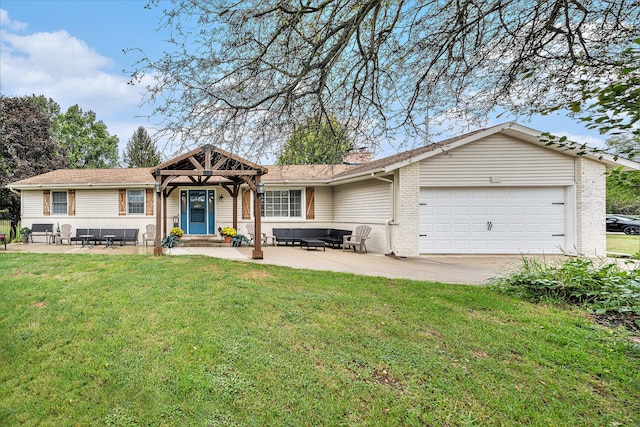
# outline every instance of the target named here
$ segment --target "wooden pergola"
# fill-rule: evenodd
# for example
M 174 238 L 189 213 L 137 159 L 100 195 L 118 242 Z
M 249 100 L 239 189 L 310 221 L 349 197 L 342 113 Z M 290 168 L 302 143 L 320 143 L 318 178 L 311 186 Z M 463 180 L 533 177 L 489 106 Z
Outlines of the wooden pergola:
M 254 222 L 255 230 L 254 249 L 252 253 L 253 259 L 263 259 L 261 232 L 261 201 L 257 190 L 261 180 L 261 176 L 269 172 L 266 168 L 241 158 L 212 145 L 206 145 L 155 167 L 152 173 L 155 178 L 156 208 L 156 234 L 154 254 L 159 257 L 162 253 L 161 240 L 167 233 L 167 199 L 174 190 L 179 187 L 193 187 L 209 185 L 219 185 L 226 190 L 233 199 L 233 227 L 237 230 L 238 204 L 238 196 L 242 185 L 247 184 L 253 193 L 254 199 Z

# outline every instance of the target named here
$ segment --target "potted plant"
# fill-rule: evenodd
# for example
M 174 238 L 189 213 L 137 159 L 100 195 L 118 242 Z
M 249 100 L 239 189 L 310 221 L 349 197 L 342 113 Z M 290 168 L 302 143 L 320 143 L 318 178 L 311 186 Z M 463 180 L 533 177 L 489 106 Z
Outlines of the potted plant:
M 179 240 L 184 235 L 184 231 L 180 228 L 179 227 L 175 227 L 171 229 L 169 234 L 175 236 Z
M 237 234 L 237 231 L 232 227 L 225 227 L 223 228 L 219 228 L 218 230 L 221 236 L 224 238 L 225 242 L 230 243 L 232 238 Z
M 29 236 L 31 233 L 31 229 L 27 227 L 24 227 L 20 229 L 21 239 L 22 237 L 22 243 L 28 243 Z
M 180 238 L 184 235 L 184 231 L 179 227 L 175 227 L 170 230 L 169 234 L 162 239 L 161 244 L 163 248 L 171 249 L 171 248 L 179 243 Z
M 244 241 L 248 246 L 250 242 L 250 239 L 244 235 L 240 234 L 237 234 L 231 238 L 231 245 L 235 247 L 237 247 L 241 246 Z

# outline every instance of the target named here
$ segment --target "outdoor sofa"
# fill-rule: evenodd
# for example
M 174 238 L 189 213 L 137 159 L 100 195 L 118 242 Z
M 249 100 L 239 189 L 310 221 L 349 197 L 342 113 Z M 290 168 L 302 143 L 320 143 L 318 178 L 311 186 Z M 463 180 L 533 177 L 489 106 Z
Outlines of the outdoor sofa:
M 299 244 L 300 246 L 302 240 L 319 240 L 324 241 L 326 245 L 329 245 L 333 248 L 340 247 L 343 243 L 344 236 L 351 235 L 353 231 L 328 228 L 273 228 L 272 233 L 275 238 L 277 245 Z
M 33 241 L 33 236 L 45 236 L 48 244 L 50 239 L 53 233 L 53 224 L 32 224 L 31 229 L 31 233 L 28 235 L 32 243 Z
M 82 235 L 94 235 L 87 240 L 97 245 L 108 240 L 103 236 L 110 235 L 116 235 L 113 239 L 114 242 L 120 242 L 121 246 L 128 242 L 132 242 L 136 246 L 138 242 L 138 235 L 139 229 L 124 229 L 102 228 L 77 228 L 75 237 L 70 238 L 70 242 L 82 242 L 83 240 Z

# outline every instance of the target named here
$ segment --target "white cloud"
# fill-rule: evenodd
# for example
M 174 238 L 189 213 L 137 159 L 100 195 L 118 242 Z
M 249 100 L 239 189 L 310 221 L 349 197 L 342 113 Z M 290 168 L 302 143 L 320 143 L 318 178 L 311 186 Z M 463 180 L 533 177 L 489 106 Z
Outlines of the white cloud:
M 137 88 L 127 84 L 129 80 L 124 76 L 109 71 L 114 62 L 109 58 L 101 55 L 82 41 L 61 30 L 51 33 L 37 33 L 23 36 L 3 31 L 0 46 L 0 72 L 2 79 L 0 90 L 7 95 L 20 95 L 42 94 L 53 99 L 61 105 L 63 109 L 75 104 L 86 110 L 90 109 L 96 112 L 99 117 L 104 114 L 110 115 L 136 105 L 142 100 Z
M 144 115 L 139 108 L 143 96 L 141 92 L 146 85 L 145 81 L 139 83 L 134 86 L 129 84 L 129 77 L 114 69 L 116 61 L 101 54 L 81 40 L 74 37 L 64 30 L 26 34 L 19 34 L 18 30 L 26 29 L 26 24 L 11 20 L 7 12 L 0 9 L 1 26 L 0 35 L 0 93 L 7 96 L 43 95 L 52 99 L 60 105 L 63 111 L 76 104 L 85 111 L 91 110 L 95 112 L 98 120 L 102 120 L 107 126 L 110 134 L 119 136 L 121 150 L 139 125 L 145 125 L 145 120 L 134 116 Z
M 0 27 L 7 28 L 12 31 L 18 31 L 23 30 L 27 28 L 27 24 L 19 21 L 15 21 L 11 20 L 7 11 L 3 9 L 0 9 Z

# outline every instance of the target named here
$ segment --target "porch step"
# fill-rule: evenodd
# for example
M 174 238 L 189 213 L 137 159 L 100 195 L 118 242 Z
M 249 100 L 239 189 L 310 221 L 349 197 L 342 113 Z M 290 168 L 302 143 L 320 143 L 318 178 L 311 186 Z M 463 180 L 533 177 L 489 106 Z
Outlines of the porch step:
M 222 237 L 215 235 L 184 235 L 180 241 L 180 245 L 184 247 L 221 247 L 230 246 L 230 243 L 226 243 Z

